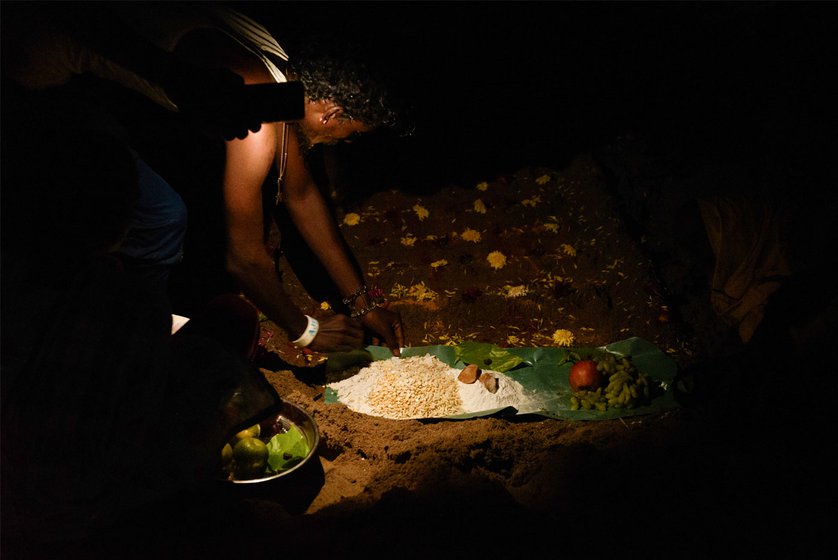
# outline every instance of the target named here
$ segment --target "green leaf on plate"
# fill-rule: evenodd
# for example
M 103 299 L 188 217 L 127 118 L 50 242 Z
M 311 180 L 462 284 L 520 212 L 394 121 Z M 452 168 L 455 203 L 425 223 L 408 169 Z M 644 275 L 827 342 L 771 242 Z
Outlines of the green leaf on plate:
M 309 454 L 310 450 L 304 434 L 295 426 L 291 425 L 287 432 L 274 435 L 270 440 L 267 445 L 269 453 L 268 462 L 269 467 L 272 471 L 277 472 L 288 469 L 300 462 Z
M 471 341 L 464 341 L 456 347 L 458 360 L 466 364 L 475 364 L 482 369 L 486 369 L 499 372 L 507 372 L 523 362 L 522 358 L 504 349 L 489 343 L 483 343 Z

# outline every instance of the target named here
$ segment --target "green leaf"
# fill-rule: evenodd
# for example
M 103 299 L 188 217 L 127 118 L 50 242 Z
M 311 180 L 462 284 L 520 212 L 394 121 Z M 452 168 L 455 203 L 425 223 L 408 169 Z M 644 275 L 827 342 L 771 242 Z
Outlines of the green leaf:
M 512 369 L 524 361 L 522 358 L 504 349 L 489 343 L 483 343 L 471 341 L 466 341 L 457 346 L 457 358 L 465 364 L 475 364 L 482 369 L 486 369 L 499 372 L 505 372 Z
M 288 469 L 301 461 L 308 456 L 310 449 L 303 433 L 296 426 L 291 425 L 287 432 L 274 435 L 270 440 L 267 445 L 269 453 L 268 462 L 268 466 L 272 471 L 277 472 Z
M 440 345 L 404 348 L 401 357 L 433 355 L 452 367 L 462 368 L 467 362 L 480 364 L 480 360 L 491 359 L 494 363 L 484 369 L 496 370 L 522 384 L 532 398 L 516 408 L 508 407 L 511 414 L 535 414 L 550 418 L 570 420 L 604 420 L 653 413 L 679 407 L 679 402 L 675 399 L 673 387 L 678 370 L 677 363 L 653 344 L 641 338 L 633 337 L 599 347 L 558 348 L 554 347 L 540 348 L 512 347 L 508 349 L 499 348 L 488 343 L 464 342 L 457 346 Z M 569 371 L 575 361 L 586 358 L 600 358 L 606 354 L 630 357 L 638 370 L 644 373 L 657 385 L 658 395 L 648 405 L 630 409 L 609 409 L 604 412 L 593 410 L 570 410 L 569 399 L 571 392 L 568 380 Z M 368 349 L 376 360 L 388 359 L 392 357 L 388 350 L 369 345 Z M 501 412 L 496 409 L 445 418 L 463 419 L 487 415 Z M 325 402 L 330 404 L 340 402 L 339 395 L 329 387 L 325 388 Z M 515 364 L 510 367 L 501 360 L 507 354 L 515 357 Z M 506 373 L 504 367 L 515 370 Z M 499 366 L 494 362 L 501 359 Z

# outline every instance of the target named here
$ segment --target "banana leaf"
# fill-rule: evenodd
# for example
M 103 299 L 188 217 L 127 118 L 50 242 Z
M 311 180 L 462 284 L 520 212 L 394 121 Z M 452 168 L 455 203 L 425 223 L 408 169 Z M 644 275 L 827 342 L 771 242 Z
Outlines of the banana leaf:
M 508 352 L 519 359 L 513 368 L 497 374 L 516 380 L 532 395 L 531 399 L 516 408 L 495 409 L 466 414 L 442 417 L 446 419 L 464 419 L 493 415 L 521 415 L 530 414 L 559 419 L 582 420 L 602 420 L 649 414 L 679 407 L 674 395 L 673 385 L 677 372 L 677 366 L 673 360 L 653 344 L 641 338 L 634 337 L 599 347 L 555 348 L 535 348 L 525 347 L 500 349 L 496 347 L 481 350 L 492 352 L 495 359 L 504 357 L 498 353 Z M 627 409 L 610 408 L 606 411 L 569 409 L 571 391 L 568 380 L 569 371 L 574 362 L 581 359 L 598 359 L 607 353 L 613 354 L 618 357 L 630 357 L 637 370 L 646 374 L 658 389 L 657 395 L 648 405 Z M 462 349 L 455 346 L 438 345 L 404 348 L 401 353 L 402 357 L 433 355 L 451 367 L 460 368 L 465 367 Z M 388 348 L 370 346 L 366 348 L 373 360 L 390 359 L 392 355 Z M 327 385 L 325 393 L 325 402 L 330 403 L 340 402 L 339 395 Z

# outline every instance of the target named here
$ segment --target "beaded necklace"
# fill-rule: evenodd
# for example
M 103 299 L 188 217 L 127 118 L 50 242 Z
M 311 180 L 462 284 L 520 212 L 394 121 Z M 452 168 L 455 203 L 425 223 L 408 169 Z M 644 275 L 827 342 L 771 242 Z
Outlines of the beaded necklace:
M 278 205 L 282 202 L 282 182 L 284 178 L 286 168 L 288 152 L 287 142 L 288 132 L 288 123 L 282 123 L 283 131 L 282 130 L 281 150 L 281 154 L 278 161 L 278 175 L 276 184 L 277 186 L 277 190 L 275 200 L 275 204 Z

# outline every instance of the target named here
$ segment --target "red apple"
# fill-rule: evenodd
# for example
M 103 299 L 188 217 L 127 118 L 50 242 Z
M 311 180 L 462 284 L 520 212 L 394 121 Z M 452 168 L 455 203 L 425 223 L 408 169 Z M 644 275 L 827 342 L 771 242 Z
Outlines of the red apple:
M 584 390 L 589 390 L 593 391 L 600 387 L 602 380 L 602 375 L 597 369 L 597 362 L 593 360 L 582 360 L 573 364 L 570 370 L 569 377 L 569 382 L 570 386 L 573 391 Z

